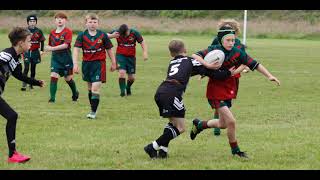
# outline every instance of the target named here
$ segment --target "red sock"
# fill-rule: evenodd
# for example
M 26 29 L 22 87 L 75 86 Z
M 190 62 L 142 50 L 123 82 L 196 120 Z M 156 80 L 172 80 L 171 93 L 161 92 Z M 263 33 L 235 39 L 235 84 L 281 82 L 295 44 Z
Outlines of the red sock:
M 202 129 L 207 129 L 208 128 L 207 123 L 209 121 L 202 121 L 201 124 L 202 122 L 201 126 L 202 124 Z

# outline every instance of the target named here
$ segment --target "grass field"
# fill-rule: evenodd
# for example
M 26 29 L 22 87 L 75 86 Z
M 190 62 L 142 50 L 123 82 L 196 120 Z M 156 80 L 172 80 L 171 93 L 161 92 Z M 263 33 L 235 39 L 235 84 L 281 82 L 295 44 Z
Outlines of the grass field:
M 17 130 L 17 146 L 18 150 L 32 157 L 31 161 L 25 164 L 10 164 L 6 163 L 7 153 L 7 147 L 5 135 L 5 119 L 1 117 L 0 144 L 0 169 L 182 169 L 244 169 L 320 169 L 319 132 L 320 122 L 320 99 L 319 95 L 320 87 L 319 77 L 320 73 L 320 42 L 307 40 L 248 39 L 248 53 L 271 71 L 282 83 L 279 88 L 270 82 L 258 72 L 252 72 L 242 75 L 238 97 L 233 103 L 232 110 L 237 120 L 237 136 L 241 149 L 247 152 L 251 159 L 243 160 L 232 156 L 224 129 L 220 137 L 214 137 L 211 130 L 204 131 L 192 142 L 189 137 L 191 122 L 194 117 L 205 119 L 212 117 L 212 112 L 205 97 L 207 78 L 200 81 L 195 76 L 191 79 L 184 97 L 186 109 L 186 123 L 187 131 L 169 144 L 169 158 L 165 160 L 150 160 L 143 150 L 144 146 L 158 137 L 167 121 L 159 117 L 157 107 L 153 99 L 156 89 L 165 76 L 170 57 L 166 46 L 173 36 L 144 36 L 149 46 L 149 60 L 143 63 L 140 45 L 137 46 L 137 79 L 133 86 L 131 97 L 120 98 L 119 93 L 117 73 L 107 72 L 107 84 L 103 84 L 97 120 L 88 120 L 85 116 L 89 111 L 86 84 L 78 74 L 74 78 L 80 91 L 79 102 L 71 102 L 71 91 L 63 79 L 59 78 L 56 104 L 48 104 L 49 92 L 49 72 L 50 56 L 45 56 L 37 70 L 37 78 L 46 80 L 47 86 L 41 89 L 37 86 L 33 91 L 20 92 L 21 83 L 12 77 L 8 81 L 3 97 L 19 114 Z M 207 46 L 211 41 L 211 36 L 174 36 L 184 40 L 190 54 Z M 9 46 L 7 35 L 0 34 L 1 49 Z

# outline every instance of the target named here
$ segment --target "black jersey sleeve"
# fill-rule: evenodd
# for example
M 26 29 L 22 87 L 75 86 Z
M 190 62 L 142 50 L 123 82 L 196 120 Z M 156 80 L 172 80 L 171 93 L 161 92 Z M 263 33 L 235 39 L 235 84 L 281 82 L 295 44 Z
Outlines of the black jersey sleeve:
M 27 83 L 33 85 L 39 86 L 41 85 L 40 81 L 36 80 L 32 78 L 30 78 L 22 73 L 22 65 L 20 64 L 18 64 L 14 71 L 13 70 L 12 74 L 15 78 L 19 80 Z
M 217 70 L 212 70 L 205 67 L 198 61 L 194 59 L 192 59 L 193 68 L 192 71 L 191 76 L 197 75 L 206 76 L 219 80 L 222 80 L 228 78 L 230 75 L 231 77 L 231 73 L 228 69 L 222 68 L 221 68 Z

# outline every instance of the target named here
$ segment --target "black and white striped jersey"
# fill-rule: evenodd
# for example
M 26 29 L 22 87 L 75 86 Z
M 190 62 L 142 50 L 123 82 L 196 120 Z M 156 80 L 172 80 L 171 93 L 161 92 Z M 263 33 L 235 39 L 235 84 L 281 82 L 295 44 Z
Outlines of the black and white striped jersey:
M 10 75 L 12 75 L 19 80 L 23 81 L 30 84 L 40 86 L 40 82 L 36 80 L 30 78 L 25 75 L 23 75 L 22 71 L 22 67 L 20 61 L 19 62 L 20 55 L 18 55 L 13 47 L 9 48 L 7 48 L 0 52 L 0 95 L 3 93 L 5 86 L 6 81 L 9 79 Z

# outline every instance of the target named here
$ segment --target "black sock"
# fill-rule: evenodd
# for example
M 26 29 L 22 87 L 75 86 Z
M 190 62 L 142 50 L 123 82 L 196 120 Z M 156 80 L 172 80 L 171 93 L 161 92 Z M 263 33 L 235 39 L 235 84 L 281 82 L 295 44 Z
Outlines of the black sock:
M 92 93 L 91 102 L 91 108 L 92 112 L 96 112 L 99 104 L 99 94 L 93 93 Z
M 126 87 L 127 89 L 131 88 L 131 86 L 134 82 L 134 80 L 127 80 L 127 86 Z
M 165 127 L 163 133 L 156 141 L 159 146 L 169 147 L 168 146 L 170 141 L 180 135 L 180 133 L 178 129 L 170 123 L 168 123 Z
M 92 104 L 91 100 L 92 96 L 92 91 L 90 89 L 88 92 L 88 96 L 90 104 L 91 105 Z

